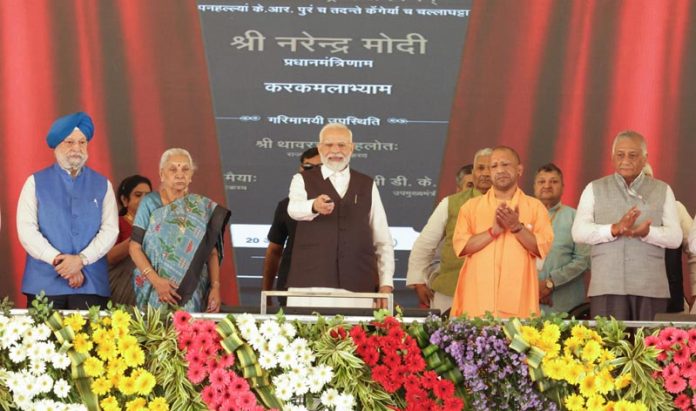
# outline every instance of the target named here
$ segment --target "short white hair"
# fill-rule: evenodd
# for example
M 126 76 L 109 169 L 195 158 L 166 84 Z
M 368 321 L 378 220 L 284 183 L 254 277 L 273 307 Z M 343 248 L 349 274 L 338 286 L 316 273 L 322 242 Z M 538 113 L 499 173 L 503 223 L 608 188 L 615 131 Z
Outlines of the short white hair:
M 162 171 L 172 156 L 183 156 L 187 157 L 187 158 L 192 170 L 197 169 L 189 152 L 182 148 L 170 148 L 165 151 L 162 155 L 160 161 L 159 170 Z
M 475 153 L 474 160 L 474 166 L 477 162 L 477 159 L 482 156 L 489 156 L 492 154 L 493 150 L 490 148 L 484 148 L 479 150 Z
M 615 148 L 617 144 L 620 139 L 634 139 L 639 140 L 642 153 L 643 157 L 647 157 L 648 152 L 647 147 L 644 136 L 637 132 L 632 130 L 625 130 L 618 133 L 613 142 L 612 147 L 612 157 L 615 153 Z
M 327 123 L 321 130 L 319 134 L 319 141 L 321 144 L 325 132 L 330 129 L 336 129 L 346 131 L 348 135 L 350 141 L 352 144 L 353 138 L 352 131 L 345 124 L 339 123 Z

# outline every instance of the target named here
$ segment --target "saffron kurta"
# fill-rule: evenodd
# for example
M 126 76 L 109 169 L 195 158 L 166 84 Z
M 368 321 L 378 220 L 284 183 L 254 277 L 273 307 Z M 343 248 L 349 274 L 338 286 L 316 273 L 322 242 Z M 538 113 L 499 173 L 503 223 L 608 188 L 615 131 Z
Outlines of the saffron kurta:
M 523 247 L 514 234 L 506 231 L 478 252 L 468 255 L 460 273 L 451 311 L 452 317 L 465 314 L 471 317 L 480 317 L 488 311 L 498 318 L 525 317 L 539 313 L 538 273 L 536 267 L 536 256 Z M 493 224 L 497 206 L 503 202 L 495 198 L 494 190 L 490 189 L 487 194 L 470 200 L 461 207 L 453 237 L 453 246 L 455 254 L 460 256 L 470 238 L 476 234 L 486 232 Z M 519 187 L 511 200 L 507 201 L 509 208 L 519 207 L 519 220 L 535 235 L 541 258 L 544 258 L 550 249 L 553 241 L 553 229 L 546 209 L 540 201 L 525 194 Z

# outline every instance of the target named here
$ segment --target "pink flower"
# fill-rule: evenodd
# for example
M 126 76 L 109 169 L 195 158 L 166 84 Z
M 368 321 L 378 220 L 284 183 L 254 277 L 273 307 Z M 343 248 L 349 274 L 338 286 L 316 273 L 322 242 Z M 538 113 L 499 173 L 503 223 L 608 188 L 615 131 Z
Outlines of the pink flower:
M 218 335 L 216 328 L 215 322 L 211 320 L 207 320 L 203 322 L 202 327 L 202 332 L 209 335 L 212 340 L 212 337 Z
M 681 374 L 683 377 L 690 378 L 696 377 L 696 365 L 694 362 L 688 361 L 687 362 L 681 365 Z
M 669 364 L 663 368 L 662 372 L 662 376 L 666 379 L 667 379 L 672 376 L 679 376 L 680 372 L 680 368 L 675 364 Z
M 216 369 L 209 374 L 209 379 L 213 387 L 214 387 L 218 390 L 224 390 L 225 386 L 230 383 L 230 378 L 229 373 L 222 369 Z
M 650 347 L 654 346 L 657 347 L 660 341 L 660 338 L 656 336 L 651 335 L 647 337 L 646 337 L 644 341 L 644 343 L 646 347 Z
M 673 394 L 680 393 L 686 388 L 687 384 L 686 380 L 677 375 L 673 375 L 665 379 L 664 385 L 665 389 L 669 392 Z
M 186 354 L 186 360 L 188 361 L 190 366 L 197 366 L 204 367 L 205 365 L 204 360 L 205 362 L 205 358 L 201 352 L 197 350 L 193 349 L 189 349 L 189 350 Z
M 190 364 L 187 372 L 187 376 L 190 381 L 194 384 L 198 384 L 202 382 L 206 377 L 206 373 L 204 369 L 201 365 L 195 364 Z
M 221 367 L 229 367 L 234 365 L 235 363 L 235 358 L 233 354 L 225 354 L 220 357 L 219 363 Z
M 230 383 L 229 387 L 229 391 L 234 394 L 237 394 L 243 391 L 247 391 L 249 390 L 249 386 L 246 380 L 245 379 L 235 375 L 231 380 Z
M 247 409 L 253 406 L 257 403 L 255 395 L 249 391 L 247 391 L 237 397 L 235 401 L 238 406 L 242 409 Z
M 180 332 L 191 325 L 189 323 L 192 317 L 188 312 L 182 310 L 178 310 L 180 311 L 175 312 L 173 318 L 174 325 L 176 329 Z
M 206 404 L 209 405 L 209 409 L 214 407 L 210 407 L 215 401 L 216 394 L 215 389 L 211 386 L 206 386 L 201 392 L 201 397 Z
M 692 328 L 687 331 L 688 339 L 689 340 L 688 343 L 690 345 L 696 345 L 696 328 Z
M 184 333 L 180 333 L 178 337 L 178 345 L 180 350 L 183 351 L 189 350 L 191 346 L 192 346 L 194 342 L 193 337 L 190 332 L 186 332 Z
M 219 410 L 217 411 L 235 411 L 238 409 L 237 408 L 234 401 L 230 399 L 229 399 L 222 402 L 217 409 Z
M 675 406 L 680 409 L 683 410 L 687 408 L 691 405 L 691 400 L 688 395 L 681 393 L 683 394 L 678 395 L 676 399 L 674 401 Z
M 673 357 L 673 361 L 677 364 L 682 365 L 686 363 L 692 364 L 690 362 L 690 350 L 688 346 L 684 345 L 680 348 L 680 349 L 676 350 Z

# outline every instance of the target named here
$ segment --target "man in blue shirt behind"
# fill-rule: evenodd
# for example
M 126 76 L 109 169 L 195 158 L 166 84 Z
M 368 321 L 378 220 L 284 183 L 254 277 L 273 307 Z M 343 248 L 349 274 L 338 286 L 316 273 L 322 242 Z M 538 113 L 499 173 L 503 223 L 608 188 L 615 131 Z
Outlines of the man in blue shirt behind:
M 589 269 L 590 262 L 589 255 L 589 246 L 573 242 L 571 230 L 575 217 L 576 210 L 561 203 L 561 197 L 563 193 L 563 177 L 562 172 L 554 163 L 548 163 L 539 168 L 535 176 L 534 187 L 535 197 L 541 201 L 547 208 L 553 226 L 554 238 L 551 250 L 544 260 L 537 263 L 544 265 L 539 270 L 539 294 L 542 312 L 568 312 L 584 302 L 586 293 L 583 273 Z

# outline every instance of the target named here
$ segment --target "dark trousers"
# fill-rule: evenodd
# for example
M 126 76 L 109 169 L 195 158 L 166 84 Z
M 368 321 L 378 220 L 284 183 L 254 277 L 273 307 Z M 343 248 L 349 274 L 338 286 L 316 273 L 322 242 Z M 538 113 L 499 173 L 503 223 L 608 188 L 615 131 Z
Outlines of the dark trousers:
M 46 296 L 49 302 L 53 302 L 53 309 L 85 310 L 92 306 L 97 306 L 101 309 L 105 309 L 109 298 L 93 294 L 71 294 L 69 295 L 60 295 Z M 37 296 L 33 294 L 25 294 L 27 301 L 27 306 L 30 307 L 33 301 Z
M 590 305 L 591 317 L 599 316 L 606 317 L 613 316 L 615 319 L 623 321 L 653 321 L 656 313 L 665 313 L 666 311 L 669 298 L 656 298 L 628 295 L 602 295 L 590 297 Z

